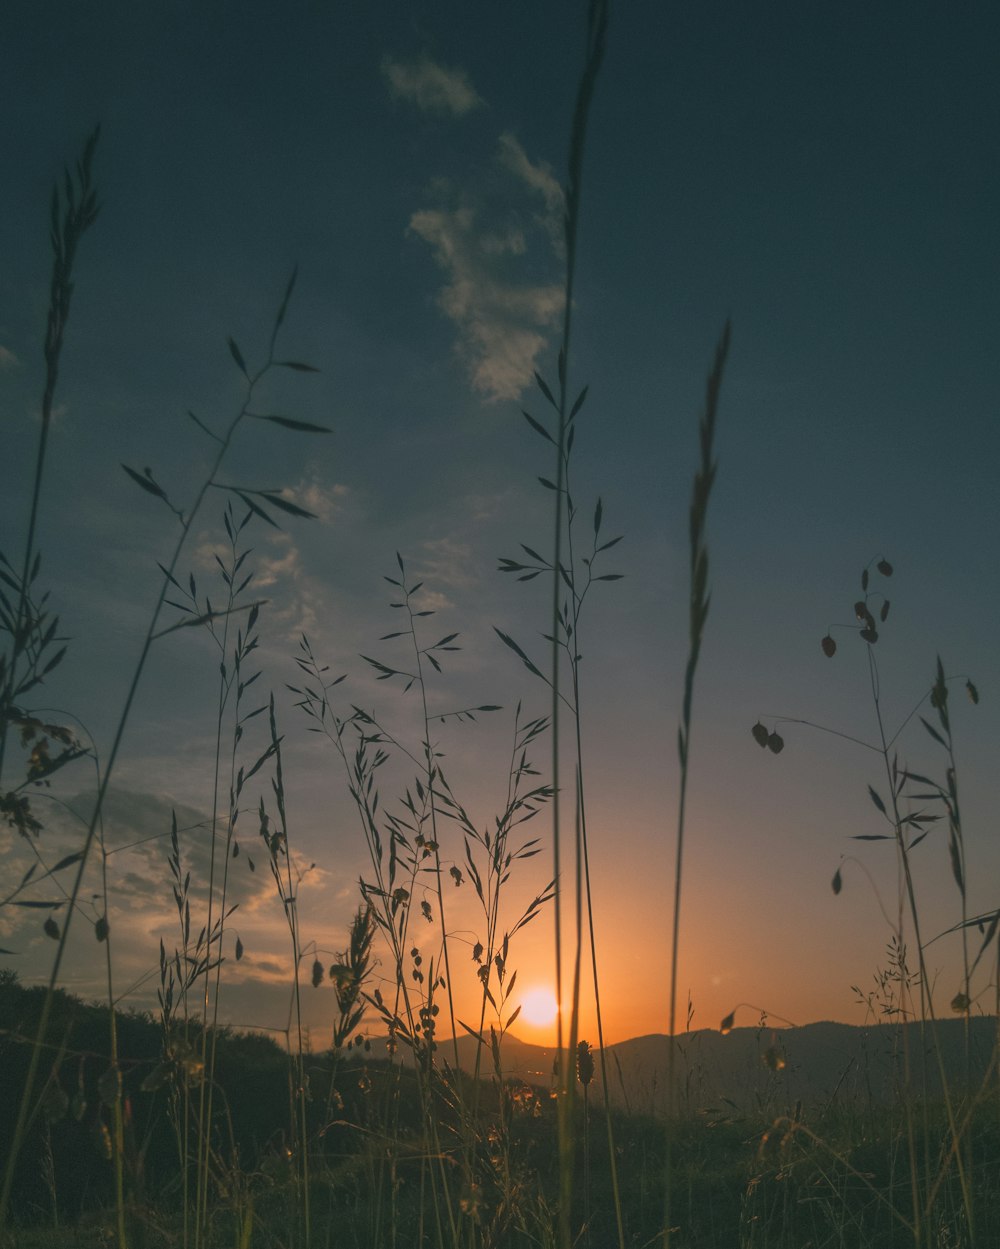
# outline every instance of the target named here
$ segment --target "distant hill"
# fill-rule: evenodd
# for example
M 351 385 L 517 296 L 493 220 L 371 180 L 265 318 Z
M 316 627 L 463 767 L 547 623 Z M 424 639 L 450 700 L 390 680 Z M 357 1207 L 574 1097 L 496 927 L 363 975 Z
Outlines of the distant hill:
M 940 1076 L 929 1030 L 918 1024 L 888 1023 L 863 1027 L 827 1022 L 792 1028 L 737 1028 L 725 1035 L 712 1029 L 687 1033 L 677 1037 L 676 1071 L 679 1082 L 679 1107 L 686 1112 L 782 1112 L 800 1100 L 805 1104 L 891 1100 L 902 1079 L 904 1032 L 908 1034 L 911 1068 L 918 1085 L 934 1098 L 940 1091 Z M 668 1036 L 657 1034 L 631 1039 L 606 1048 L 610 1095 L 614 1103 L 635 1113 L 663 1113 L 667 1104 Z M 951 1087 L 978 1086 L 987 1072 L 998 1035 L 997 1020 L 990 1016 L 970 1020 L 968 1074 L 966 1070 L 963 1019 L 947 1018 L 936 1025 L 946 1077 Z M 529 1044 L 510 1034 L 501 1043 L 504 1074 L 535 1085 L 550 1085 L 556 1051 Z M 461 1067 L 471 1072 L 479 1042 L 465 1035 L 458 1040 Z M 492 1075 L 492 1056 L 484 1049 L 481 1071 L 486 1076 Z M 452 1042 L 440 1042 L 440 1056 L 448 1058 Z

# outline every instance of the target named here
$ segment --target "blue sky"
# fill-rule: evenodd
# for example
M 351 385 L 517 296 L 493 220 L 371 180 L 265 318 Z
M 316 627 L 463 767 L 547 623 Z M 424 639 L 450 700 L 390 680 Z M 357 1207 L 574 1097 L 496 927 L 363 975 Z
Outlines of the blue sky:
M 719 429 L 719 475 L 710 524 L 713 602 L 697 696 L 681 979 L 705 1027 L 743 1000 L 790 1019 L 859 1018 L 851 986 L 869 984 L 889 935 L 866 881 L 848 866 L 841 898 L 828 885 L 842 855 L 858 853 L 894 906 L 889 848 L 849 840 L 873 829 L 874 756 L 799 726 L 785 726 L 782 757 L 761 754 L 748 731 L 758 717 L 801 716 L 868 739 L 875 733 L 862 643 L 845 632 L 833 662 L 818 647 L 831 624 L 850 624 L 862 567 L 881 555 L 893 561 L 892 609 L 879 646 L 884 701 L 901 720 L 931 682 L 938 651 L 949 673 L 972 675 L 984 700 L 955 711 L 974 912 L 997 907 L 998 851 L 991 833 L 998 664 L 998 256 L 1000 107 L 994 87 L 1000 25 L 993 7 L 615 6 L 588 139 L 575 311 L 574 386 L 591 385 L 575 450 L 574 491 L 585 515 L 601 495 L 607 535 L 626 534 L 607 567 L 626 576 L 587 603 L 586 741 L 600 947 L 607 950 L 611 1038 L 663 1030 L 676 788 L 675 729 L 686 644 L 686 511 L 705 373 L 724 319 L 734 323 Z M 412 730 L 412 701 L 370 678 L 359 653 L 391 658 L 386 582 L 400 550 L 446 633 L 461 632 L 434 704 L 504 703 L 505 712 L 442 738 L 471 812 L 486 823 L 502 798 L 513 705 L 544 714 L 543 692 L 496 639 L 495 625 L 540 655 L 547 595 L 540 581 L 519 587 L 495 572 L 498 557 L 548 542 L 545 449 L 518 411 L 546 415 L 531 370 L 554 377 L 562 275 L 559 192 L 583 34 L 583 5 L 106 4 L 100 7 L 15 3 L 7 16 L 1 71 L 10 104 L 0 146 L 6 192 L 0 219 L 0 387 L 7 484 L 0 502 L 3 549 L 19 549 L 35 438 L 48 268 L 45 213 L 52 179 L 98 120 L 101 217 L 81 248 L 44 501 L 42 569 L 73 647 L 45 697 L 80 716 L 106 752 L 171 536 L 169 514 L 132 485 L 119 466 L 151 467 L 173 496 L 191 496 L 209 451 L 186 411 L 218 425 L 242 397 L 226 336 L 258 362 L 291 266 L 300 271 L 280 350 L 322 371 L 283 374 L 267 392 L 272 409 L 333 429 L 312 439 L 257 424 L 237 446 L 226 481 L 287 489 L 318 518 L 251 532 L 262 611 L 260 688 L 277 692 L 299 853 L 317 866 L 301 893 L 304 938 L 338 950 L 365 863 L 355 819 L 333 763 L 291 708 L 294 646 L 303 630 L 352 700 Z M 116 837 L 161 836 L 133 855 L 115 923 L 123 983 L 141 977 L 171 921 L 162 832 L 174 804 L 195 824 L 210 803 L 214 654 L 208 637 L 167 638 L 147 673 L 117 780 Z M 226 997 L 240 1022 L 280 1020 L 284 998 L 264 966 L 281 966 L 281 913 L 260 882 L 246 882 L 239 923 L 248 954 Z M 929 929 L 953 924 L 957 908 L 943 835 L 918 849 Z M 4 942 L 28 978 L 41 972 L 49 943 L 8 907 Z M 221 498 L 201 516 L 184 564 L 207 587 L 220 535 Z M 517 956 L 524 981 L 551 976 L 549 917 L 527 929 Z M 915 770 L 941 769 L 919 725 L 904 747 Z M 87 992 L 101 971 L 82 947 L 67 976 Z M 522 899 L 545 884 L 542 855 L 518 879 Z M 471 942 L 476 915 L 457 899 L 455 924 Z M 954 993 L 954 966 L 940 953 L 942 1002 Z M 53 855 L 73 837 L 53 812 Z M 62 782 L 67 797 L 87 793 L 84 772 Z M 309 1006 L 321 1031 L 327 1002 Z

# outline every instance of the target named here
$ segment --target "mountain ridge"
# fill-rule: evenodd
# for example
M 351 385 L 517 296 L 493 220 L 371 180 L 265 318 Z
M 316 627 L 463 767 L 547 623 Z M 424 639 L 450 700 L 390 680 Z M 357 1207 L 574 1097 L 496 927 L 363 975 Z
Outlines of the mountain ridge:
M 969 1020 L 968 1066 L 965 1051 L 965 1020 L 949 1018 L 933 1024 L 891 1021 L 860 1025 L 821 1021 L 794 1027 L 772 1028 L 766 1024 L 729 1030 L 700 1029 L 677 1035 L 675 1059 L 679 1104 L 685 1111 L 704 1112 L 721 1100 L 729 1107 L 757 1111 L 769 1105 L 863 1100 L 889 1102 L 901 1086 L 903 1046 L 909 1046 L 912 1077 L 929 1097 L 941 1096 L 941 1082 L 931 1029 L 936 1029 L 945 1075 L 950 1088 L 978 1087 L 989 1072 L 998 1037 L 998 1020 L 991 1015 Z M 606 1046 L 610 1100 L 621 1108 L 655 1114 L 666 1113 L 670 1037 L 654 1032 Z M 499 1041 L 503 1076 L 538 1085 L 551 1085 L 557 1052 L 555 1046 L 537 1046 L 509 1032 Z M 474 1070 L 476 1049 L 482 1047 L 480 1074 L 490 1076 L 494 1068 L 488 1033 L 483 1043 L 469 1034 L 458 1038 L 459 1065 L 467 1072 Z M 452 1043 L 451 1039 L 438 1041 L 438 1054 L 447 1059 Z M 599 1052 L 595 1049 L 595 1089 L 601 1084 Z

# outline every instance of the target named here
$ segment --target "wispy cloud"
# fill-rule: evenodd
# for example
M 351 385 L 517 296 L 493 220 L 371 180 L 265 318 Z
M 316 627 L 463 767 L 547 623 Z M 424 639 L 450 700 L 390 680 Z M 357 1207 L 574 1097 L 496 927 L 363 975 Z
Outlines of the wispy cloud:
M 269 634 L 277 630 L 287 640 L 297 640 L 303 633 L 313 633 L 327 595 L 323 583 L 308 572 L 298 540 L 298 528 L 332 523 L 352 499 L 351 488 L 338 484 L 326 488 L 313 480 L 305 480 L 281 493 L 314 513 L 315 519 L 291 523 L 296 535 L 289 530 L 259 527 L 255 532 L 251 558 L 241 566 L 240 577 L 252 576 L 241 601 L 266 600 L 262 618 Z M 210 588 L 214 599 L 224 600 L 225 588 L 218 579 L 221 575 L 219 564 L 229 567 L 233 556 L 229 546 L 207 533 L 200 535 L 195 547 L 193 563 L 198 574 L 199 606 L 205 597 L 202 573 L 215 574 L 214 584 Z
M 169 865 L 171 817 L 176 816 L 182 877 L 190 874 L 191 940 L 208 921 L 208 884 L 213 847 L 210 819 L 203 813 L 158 794 L 110 788 L 105 801 L 103 827 L 108 859 L 108 918 L 119 986 L 134 984 L 137 1003 L 151 1002 L 157 980 L 161 938 L 169 956 L 179 941 L 179 920 Z M 256 821 L 249 817 L 237 825 L 240 853 L 228 862 L 226 908 L 236 905 L 226 925 L 231 935 L 225 939 L 227 994 L 242 983 L 289 983 L 288 924 L 268 864 L 268 853 L 257 835 Z M 18 951 L 16 966 L 27 982 L 44 979 L 54 946 L 42 929 L 42 920 L 52 916 L 61 927 L 65 924 L 65 896 L 70 870 L 33 882 L 19 899 L 59 903 L 51 909 L 5 907 L 0 914 L 0 934 L 5 948 Z M 324 949 L 341 936 L 330 928 L 326 900 L 342 890 L 342 878 L 302 857 L 292 849 L 291 871 L 300 905 L 308 914 L 309 935 Z M 82 833 L 93 804 L 93 794 L 82 793 L 69 798 L 65 805 L 45 805 L 44 857 L 49 864 L 80 848 Z M 101 996 L 104 958 L 99 945 L 92 940 L 75 940 L 67 983 L 84 996 Z M 102 913 L 100 857 L 95 848 L 88 866 L 75 927 L 84 931 Z M 33 859 L 25 843 L 5 829 L 0 831 L 0 852 L 16 881 Z M 215 919 L 219 917 L 226 828 L 220 822 L 215 837 Z M 241 963 L 232 958 L 237 933 L 247 954 Z
M 413 560 L 413 566 L 407 572 L 422 583 L 416 600 L 421 610 L 437 612 L 455 607 L 448 591 L 462 591 L 474 586 L 481 580 L 476 564 L 474 552 L 469 544 L 450 537 L 421 542 L 419 553 Z
M 271 534 L 268 545 L 273 553 L 267 554 L 261 552 L 257 558 L 257 565 L 253 585 L 258 589 L 271 588 L 280 581 L 293 581 L 301 575 L 301 561 L 298 549 L 290 535 L 285 532 Z
M 557 217 L 561 215 L 565 204 L 562 187 L 552 171 L 552 167 L 540 160 L 536 166 L 528 159 L 528 154 L 513 135 L 507 132 L 499 137 L 499 162 L 526 185 L 539 194 L 546 203 L 546 208 L 549 213 Z
M 515 136 L 505 132 L 499 139 L 498 163 L 532 196 L 538 206 L 533 214 L 533 221 L 547 237 L 553 250 L 561 259 L 564 255 L 565 243 L 564 233 L 565 195 L 561 185 L 548 164 L 544 161 L 532 162 Z
M 468 517 L 477 522 L 489 521 L 498 516 L 503 511 L 511 506 L 509 492 L 501 491 L 489 494 L 472 492 L 464 494 L 462 502 Z
M 114 787 L 108 790 L 103 809 L 102 829 L 109 870 L 107 919 L 125 980 L 144 976 L 157 966 L 160 936 L 170 942 L 179 925 L 168 863 L 172 814 L 176 815 L 183 873 L 191 870 L 195 897 L 203 901 L 211 848 L 210 822 L 204 814 L 155 794 L 134 792 Z M 94 794 L 81 793 L 67 799 L 65 804 L 46 804 L 43 813 L 45 825 L 44 862 L 53 864 L 80 848 L 93 805 Z M 29 978 L 40 973 L 50 954 L 50 942 L 42 935 L 38 909 L 26 909 L 15 916 L 4 934 L 24 957 L 20 965 Z M 265 873 L 250 873 L 243 862 L 243 870 L 231 872 L 229 897 L 246 909 L 255 910 L 273 893 Z M 44 879 L 40 871 L 22 896 L 23 900 L 59 903 L 50 913 L 61 927 L 65 922 L 65 902 L 70 873 L 65 871 Z M 100 856 L 95 848 L 89 859 L 83 885 L 78 923 L 85 925 L 102 915 Z M 100 992 L 100 962 L 78 956 L 78 973 L 89 992 Z M 30 860 L 23 843 L 0 839 L 0 850 L 15 867 Z M 192 924 L 196 922 L 196 903 L 192 901 Z M 92 947 L 77 943 L 77 954 Z
M 563 283 L 540 280 L 554 257 L 562 259 L 564 198 L 561 186 L 546 162 L 533 162 L 513 133 L 501 133 L 491 162 L 456 183 L 442 177 L 431 180 L 429 194 L 437 202 L 412 214 L 408 230 L 427 244 L 446 279 L 437 304 L 458 329 L 457 347 L 474 389 L 491 401 L 516 399 L 531 380 L 537 361 L 562 313 Z M 484 104 L 462 71 L 446 69 L 425 57 L 408 62 L 385 57 L 381 70 L 393 96 L 411 101 L 421 110 L 461 116 Z M 536 245 L 540 237 L 544 253 L 540 261 Z
M 445 68 L 424 56 L 412 61 L 399 61 L 387 56 L 382 61 L 382 73 L 394 98 L 406 100 L 425 112 L 462 116 L 482 106 L 484 102 L 474 89 L 463 71 Z
M 17 356 L 7 348 L 0 344 L 0 372 L 17 367 L 20 362 Z
M 269 601 L 265 611 L 272 631 L 276 628 L 287 641 L 296 641 L 304 634 L 311 634 L 315 632 L 325 592 L 320 582 L 306 572 L 299 546 L 287 531 L 273 531 L 267 537 L 266 548 L 262 545 L 256 553 L 257 564 L 251 589 L 265 592 Z
M 421 554 L 418 561 L 419 575 L 436 586 L 444 586 L 452 588 L 468 588 L 479 581 L 473 549 L 469 544 L 448 537 L 425 541 L 421 546 Z
M 283 496 L 312 512 L 317 520 L 324 524 L 330 524 L 342 512 L 350 499 L 351 491 L 350 487 L 342 483 L 324 484 L 316 476 L 301 480 L 295 487 L 287 487 L 280 492 Z
M 438 194 L 458 200 L 455 204 L 419 210 L 410 219 L 410 231 L 427 243 L 447 279 L 437 303 L 458 330 L 457 348 L 465 362 L 474 389 L 493 401 L 516 399 L 531 381 L 536 362 L 564 308 L 562 283 L 527 283 L 523 276 L 532 259 L 532 235 L 545 234 L 549 258 L 559 250 L 562 192 L 547 166 L 532 164 L 517 141 L 507 134 L 501 138 L 496 166 L 506 175 L 496 196 L 476 195 L 471 189 L 459 192 L 438 182 Z

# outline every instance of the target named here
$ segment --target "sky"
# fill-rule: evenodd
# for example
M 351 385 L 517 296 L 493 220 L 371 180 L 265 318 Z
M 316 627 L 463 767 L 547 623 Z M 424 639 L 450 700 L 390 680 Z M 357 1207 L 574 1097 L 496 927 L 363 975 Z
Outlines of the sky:
M 609 549 L 581 621 L 583 742 L 594 908 L 606 1040 L 666 1031 L 678 788 L 676 735 L 687 643 L 687 512 L 706 374 L 725 319 L 733 325 L 716 435 L 719 467 L 708 527 L 712 601 L 695 694 L 678 983 L 682 1021 L 709 1028 L 738 1005 L 737 1021 L 863 1021 L 889 959 L 898 881 L 892 841 L 855 841 L 887 830 L 867 791 L 886 787 L 879 755 L 801 720 L 871 743 L 877 738 L 866 651 L 852 610 L 868 565 L 873 612 L 892 602 L 877 645 L 881 706 L 891 735 L 930 689 L 939 653 L 951 683 L 971 916 L 1000 907 L 994 752 L 1000 731 L 998 420 L 1000 21 L 994 6 L 729 4 L 613 4 L 585 153 L 569 389 L 589 388 L 573 448 L 572 488 L 584 535 L 599 497 Z M 372 867 L 339 757 L 295 705 L 301 637 L 340 683 L 329 695 L 339 716 L 359 706 L 419 756 L 419 694 L 378 676 L 362 655 L 404 667 L 396 586 L 398 551 L 416 595 L 424 644 L 459 634 L 427 686 L 431 714 L 488 704 L 503 710 L 434 725 L 450 784 L 479 830 L 490 829 L 505 800 L 514 723 L 549 714 L 547 690 L 496 636 L 501 629 L 544 666 L 549 585 L 500 574 L 499 560 L 550 547 L 552 456 L 521 414 L 552 420 L 533 371 L 555 384 L 564 273 L 561 188 L 585 26 L 584 3 L 188 3 L 75 5 L 17 0 L 7 8 L 0 64 L 6 122 L 0 135 L 0 417 L 4 455 L 0 549 L 22 551 L 42 394 L 50 186 L 97 122 L 100 217 L 80 248 L 41 505 L 42 578 L 70 648 L 32 705 L 77 717 L 106 761 L 178 522 L 121 469 L 150 470 L 183 511 L 207 472 L 212 442 L 187 414 L 218 430 L 240 409 L 245 384 L 226 344 L 231 335 L 252 370 L 263 362 L 281 293 L 299 267 L 277 354 L 320 371 L 277 370 L 264 382 L 263 410 L 329 428 L 323 435 L 245 421 L 220 481 L 279 492 L 316 515 L 244 530 L 260 611 L 251 708 L 275 696 L 305 964 L 334 962 Z M 206 901 L 219 653 L 206 629 L 181 629 L 158 641 L 143 676 L 104 810 L 116 998 L 154 1010 L 160 945 L 179 941 L 168 860 L 173 810 L 196 914 Z M 289 939 L 255 819 L 261 794 L 274 810 L 267 766 L 242 794 L 220 1012 L 232 1024 L 281 1029 L 288 1019 Z M 962 914 L 940 823 L 913 854 L 936 1009 L 960 989 L 956 937 L 940 937 Z M 4 830 L 3 878 L 13 889 L 37 851 L 49 867 L 76 845 L 96 787 L 93 762 L 80 761 L 35 800 L 47 826 L 33 850 Z M 474 947 L 484 928 L 455 827 L 441 834 L 447 910 L 458 1018 L 476 1024 Z M 2 908 L 2 962 L 31 983 L 45 979 L 53 951 L 37 909 Z M 178 567 L 218 603 L 226 493 L 211 490 Z M 542 853 L 513 865 L 501 925 L 509 927 L 552 877 L 552 819 L 544 809 L 523 829 Z M 87 998 L 104 993 L 104 958 L 89 901 L 78 914 L 61 982 Z M 553 913 L 549 906 L 510 942 L 520 990 L 553 985 Z M 944 755 L 914 717 L 896 742 L 902 765 L 943 779 Z M 382 812 L 398 813 L 415 768 L 396 748 L 379 775 Z M 327 1044 L 335 1003 L 329 982 L 303 997 L 313 1041 Z M 238 760 L 248 769 L 267 742 L 265 714 L 248 721 Z M 411 932 L 425 962 L 438 958 L 434 924 L 414 911 Z M 992 955 L 977 975 L 975 1009 L 992 1010 Z M 780 756 L 758 746 L 750 731 L 758 719 L 786 743 Z M 528 752 L 545 783 L 552 748 L 540 737 Z M 59 876 L 19 896 L 57 901 Z M 550 1043 L 552 1031 L 515 1022 L 522 1039 Z M 584 993 L 582 1035 L 594 1035 L 593 1004 Z M 101 887 L 95 858 L 83 894 Z

